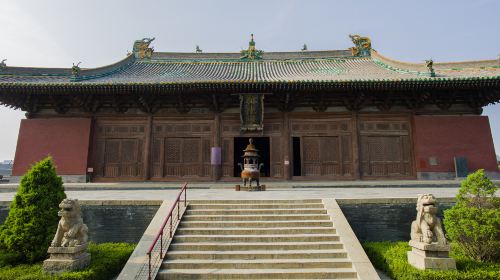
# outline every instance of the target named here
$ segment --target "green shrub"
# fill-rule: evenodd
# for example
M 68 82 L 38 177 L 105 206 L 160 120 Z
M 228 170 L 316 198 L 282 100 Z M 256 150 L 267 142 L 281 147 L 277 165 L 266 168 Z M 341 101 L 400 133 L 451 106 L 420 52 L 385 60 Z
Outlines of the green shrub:
M 460 190 L 456 197 L 457 200 L 454 206 L 444 212 L 444 223 L 448 238 L 459 246 L 464 254 L 478 261 L 494 261 L 499 259 L 500 251 L 500 202 L 499 198 L 495 197 L 495 192 L 499 189 L 486 176 L 483 170 L 479 170 L 474 173 L 470 174 L 461 184 Z
M 89 267 L 81 271 L 73 272 L 67 272 L 53 276 L 44 272 L 41 263 L 33 264 L 29 265 L 25 264 L 0 268 L 0 280 L 11 280 L 15 279 L 32 280 L 105 280 L 111 279 L 119 273 L 128 259 L 130 255 L 134 250 L 135 244 L 121 243 L 109 243 L 97 244 L 91 243 L 88 250 L 91 255 L 91 263 Z
M 451 256 L 456 260 L 457 266 L 457 270 L 440 271 L 432 270 L 419 270 L 410 265 L 407 260 L 407 253 L 411 248 L 407 242 L 367 242 L 363 244 L 364 249 L 374 266 L 385 273 L 394 280 L 500 280 L 500 264 L 496 263 L 479 262 L 469 258 L 461 254 L 460 250 L 456 251 L 456 247 L 453 243 Z
M 22 178 L 16 195 L 10 206 L 10 210 L 7 218 L 4 224 L 0 228 L 0 247 L 9 253 L 17 254 L 17 261 L 32 263 L 45 258 L 48 247 L 55 233 L 59 219 L 57 214 L 58 210 L 58 204 L 66 197 L 61 178 L 56 175 L 55 168 L 50 157 L 47 157 L 34 165 Z

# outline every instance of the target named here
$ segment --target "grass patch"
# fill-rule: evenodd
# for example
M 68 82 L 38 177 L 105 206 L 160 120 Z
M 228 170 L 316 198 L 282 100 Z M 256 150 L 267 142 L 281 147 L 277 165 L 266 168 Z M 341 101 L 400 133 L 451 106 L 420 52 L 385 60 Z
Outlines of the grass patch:
M 410 251 L 411 249 L 407 242 L 367 242 L 363 244 L 365 251 L 373 264 L 377 269 L 381 270 L 393 279 L 398 280 L 500 280 L 500 263 L 482 263 L 466 257 L 452 244 L 452 251 L 450 255 L 456 260 L 457 266 L 457 271 L 445 271 L 419 270 L 411 266 L 407 260 L 407 251 Z
M 42 267 L 42 263 L 31 264 L 7 265 L 0 267 L 0 280 L 8 280 L 15 279 L 22 280 L 47 280 L 52 279 L 63 280 L 107 280 L 112 278 L 119 273 L 135 248 L 135 244 L 123 243 L 106 243 L 98 244 L 90 243 L 88 251 L 91 255 L 91 262 L 90 266 L 83 270 L 75 272 L 66 272 L 55 276 L 45 273 Z M 4 254 L 0 254 L 0 259 Z

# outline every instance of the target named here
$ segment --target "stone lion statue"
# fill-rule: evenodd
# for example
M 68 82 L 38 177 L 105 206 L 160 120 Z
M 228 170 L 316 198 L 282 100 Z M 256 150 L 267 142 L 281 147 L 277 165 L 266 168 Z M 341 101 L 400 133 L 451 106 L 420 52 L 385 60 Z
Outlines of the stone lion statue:
M 79 203 L 77 199 L 72 199 L 66 198 L 59 204 L 60 210 L 58 214 L 61 218 L 58 224 L 57 230 L 54 238 L 51 244 L 52 247 L 72 247 L 86 244 L 88 239 L 88 228 L 83 222 L 81 215 L 81 211 Z
M 446 239 L 443 232 L 441 220 L 436 216 L 438 208 L 436 198 L 431 194 L 422 194 L 418 195 L 417 204 L 416 211 L 417 209 L 417 215 L 416 220 L 412 222 L 411 229 L 411 240 L 418 242 L 421 242 L 429 244 L 436 242 L 439 244 L 447 244 Z

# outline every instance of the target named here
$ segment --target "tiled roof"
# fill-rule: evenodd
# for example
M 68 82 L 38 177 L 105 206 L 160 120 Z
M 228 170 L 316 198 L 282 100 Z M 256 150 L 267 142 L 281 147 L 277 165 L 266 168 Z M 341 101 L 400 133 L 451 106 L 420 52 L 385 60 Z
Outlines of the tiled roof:
M 498 60 L 454 63 L 434 63 L 436 77 L 431 77 L 425 65 L 400 62 L 386 58 L 374 51 L 367 57 L 354 57 L 349 50 L 333 51 L 275 52 L 264 53 L 262 60 L 242 60 L 239 53 L 153 53 L 151 58 L 138 59 L 132 55 L 115 64 L 95 69 L 83 69 L 77 78 L 71 75 L 71 69 L 4 67 L 0 69 L 0 84 L 20 85 L 84 84 L 168 84 L 234 82 L 303 82 L 312 83 L 316 82 L 367 81 L 408 81 L 423 80 L 427 81 L 438 80 L 500 79 L 500 65 Z

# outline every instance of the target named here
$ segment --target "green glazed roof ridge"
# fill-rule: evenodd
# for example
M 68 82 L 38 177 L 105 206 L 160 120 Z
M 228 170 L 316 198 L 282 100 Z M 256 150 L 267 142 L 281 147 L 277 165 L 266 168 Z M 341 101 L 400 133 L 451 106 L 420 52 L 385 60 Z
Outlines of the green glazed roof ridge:
M 408 82 L 425 83 L 430 82 L 465 81 L 500 80 L 500 75 L 498 76 L 476 77 L 440 77 L 421 79 L 413 77 L 408 79 L 371 79 L 361 80 L 363 79 L 353 80 L 342 79 L 334 80 L 300 80 L 278 81 L 257 81 L 251 80 L 229 81 L 221 81 L 215 80 L 209 81 L 167 82 L 155 82 L 151 83 L 145 82 L 114 82 L 92 83 L 87 83 L 83 81 L 80 83 L 59 82 L 59 83 L 31 83 L 23 82 L 25 83 L 13 82 L 0 82 L 0 86 L 12 85 L 13 86 L 79 86 L 96 87 L 109 85 L 113 86 L 128 85 L 146 85 L 150 86 L 159 85 L 179 85 L 179 86 L 196 84 L 200 85 L 205 84 L 276 84 L 297 83 L 320 84 L 327 84 L 348 83 L 352 84 L 361 83 L 391 83 Z
M 430 73 L 428 72 L 424 72 L 406 69 L 395 67 L 383 62 L 380 60 L 376 58 L 372 58 L 372 61 L 379 66 L 385 69 L 387 69 L 398 73 L 407 74 L 415 74 L 421 76 L 430 77 Z M 435 78 L 440 78 L 438 77 L 437 77 Z
M 290 62 L 313 61 L 321 61 L 325 60 L 334 61 L 340 61 L 350 59 L 355 59 L 368 58 L 366 57 L 342 56 L 336 57 L 330 56 L 332 57 L 324 57 L 318 58 L 314 57 L 308 58 L 298 58 L 276 59 L 266 59 L 256 60 L 246 59 L 234 58 L 221 59 L 223 58 L 215 59 L 173 59 L 175 58 L 156 59 L 152 58 L 148 59 L 138 59 L 137 62 L 140 63 L 177 63 L 219 63 L 255 63 L 278 62 Z
M 386 68 L 399 72 L 404 73 L 404 72 L 411 73 L 415 73 L 415 74 L 419 73 L 423 75 L 429 75 L 428 72 L 424 72 L 420 71 L 405 69 L 393 66 L 386 63 L 379 59 L 375 58 L 373 58 L 374 62 Z M 490 66 L 472 67 L 459 67 L 441 68 L 435 69 L 439 72 L 440 71 L 452 71 L 470 69 L 493 69 L 500 68 L 500 65 L 494 65 Z M 450 64 L 448 63 L 442 63 L 445 64 Z
M 72 81 L 72 82 L 76 82 L 98 78 L 109 76 L 113 74 L 118 73 L 130 67 L 135 61 L 136 60 L 132 60 L 132 61 L 126 64 L 122 65 L 113 69 L 114 68 L 110 68 L 109 71 L 95 74 L 93 75 L 82 75 L 77 77 L 77 79 L 73 80 Z

